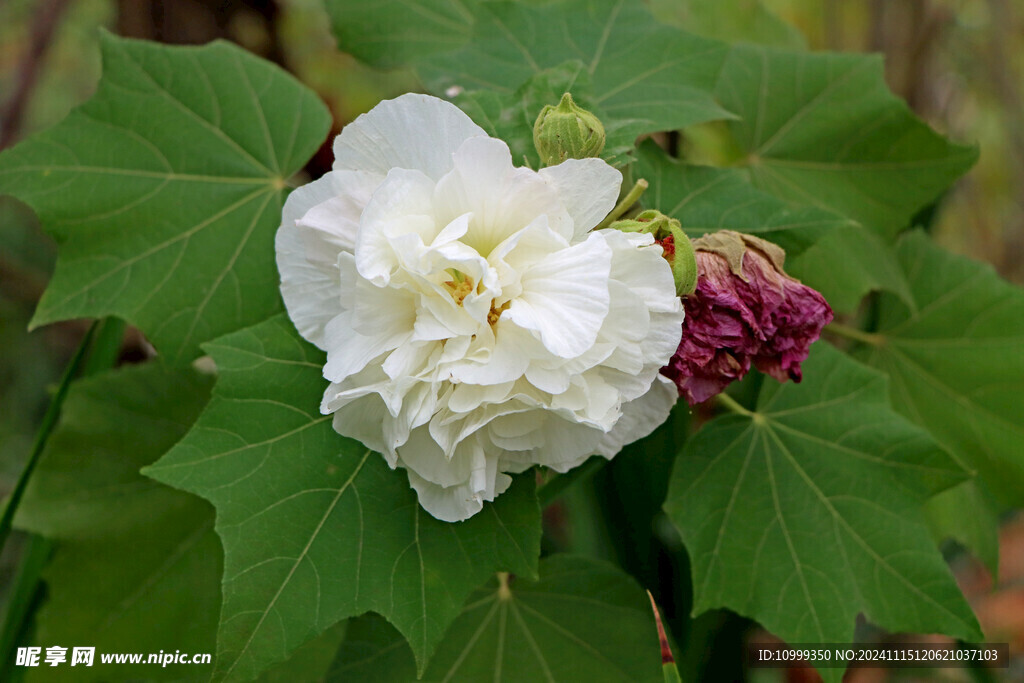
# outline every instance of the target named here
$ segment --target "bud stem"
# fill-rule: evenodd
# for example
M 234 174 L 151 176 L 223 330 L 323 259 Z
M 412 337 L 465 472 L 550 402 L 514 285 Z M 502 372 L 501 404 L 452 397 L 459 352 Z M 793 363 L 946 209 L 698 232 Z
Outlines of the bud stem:
M 637 202 L 649 185 L 645 179 L 639 179 L 628 193 L 614 208 L 605 219 L 601 221 L 595 229 L 601 229 L 609 227 L 611 223 L 620 218 L 631 206 Z
M 867 332 L 848 326 L 838 323 L 832 323 L 825 326 L 824 331 L 833 333 L 839 336 L 869 344 L 875 346 L 879 346 L 883 344 L 885 339 L 883 335 Z
M 724 407 L 735 413 L 747 416 L 752 416 L 754 413 L 745 408 L 734 399 L 725 393 L 720 393 L 716 398 L 719 403 Z

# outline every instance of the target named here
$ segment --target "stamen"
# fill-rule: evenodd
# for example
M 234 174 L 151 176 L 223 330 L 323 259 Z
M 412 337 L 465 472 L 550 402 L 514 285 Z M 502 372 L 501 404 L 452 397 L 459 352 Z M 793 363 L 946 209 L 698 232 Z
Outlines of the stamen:
M 474 286 L 473 279 L 455 268 L 450 268 L 445 271 L 452 275 L 453 280 L 447 281 L 443 283 L 449 291 L 458 306 L 462 306 L 465 298 L 473 291 Z
M 503 312 L 509 308 L 511 302 L 507 301 L 497 307 L 494 300 L 492 300 L 492 304 L 487 317 L 488 325 L 494 326 L 500 317 L 502 312 Z

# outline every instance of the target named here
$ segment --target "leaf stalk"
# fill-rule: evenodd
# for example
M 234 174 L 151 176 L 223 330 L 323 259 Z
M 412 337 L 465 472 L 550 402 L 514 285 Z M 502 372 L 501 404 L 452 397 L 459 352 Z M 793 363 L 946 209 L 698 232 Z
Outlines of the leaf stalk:
M 0 516 L 0 550 L 2 550 L 8 538 L 15 513 L 25 492 L 27 485 L 50 436 L 55 427 L 70 384 L 85 361 L 93 338 L 100 322 L 96 320 L 90 327 L 65 370 L 36 435 L 30 455 Z
M 875 346 L 880 346 L 884 344 L 885 337 L 880 334 L 867 332 L 853 327 L 834 322 L 825 326 L 824 330 L 833 334 L 864 343 Z
M 740 404 L 728 394 L 724 393 L 717 395 L 716 399 L 719 404 L 734 413 L 749 417 L 753 417 L 755 414 Z

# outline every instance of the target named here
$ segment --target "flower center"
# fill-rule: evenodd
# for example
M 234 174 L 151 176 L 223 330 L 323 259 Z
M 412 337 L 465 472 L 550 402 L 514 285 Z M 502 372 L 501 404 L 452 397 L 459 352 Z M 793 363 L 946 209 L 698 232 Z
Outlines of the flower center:
M 495 300 L 492 300 L 491 307 L 487 317 L 487 321 L 489 325 L 494 326 L 500 317 L 502 312 L 508 309 L 511 302 L 507 301 L 497 307 Z
M 467 275 L 454 268 L 450 268 L 446 271 L 452 275 L 453 279 L 443 283 L 448 290 L 457 305 L 462 306 L 463 302 L 467 295 L 473 291 L 473 279 Z

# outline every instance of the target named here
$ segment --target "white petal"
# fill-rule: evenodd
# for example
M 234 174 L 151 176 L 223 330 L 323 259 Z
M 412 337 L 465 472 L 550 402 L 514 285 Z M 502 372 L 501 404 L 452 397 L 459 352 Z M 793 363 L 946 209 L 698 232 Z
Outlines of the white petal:
M 411 336 L 411 326 L 402 325 L 400 319 L 392 319 L 395 323 L 393 328 L 384 330 L 373 336 L 365 335 L 355 330 L 354 315 L 351 311 L 344 311 L 333 319 L 326 327 L 326 336 L 329 341 L 328 356 L 323 372 L 325 378 L 334 382 L 340 382 L 363 369 L 367 364 L 403 343 Z
M 672 381 L 659 374 L 648 392 L 640 397 L 623 405 L 621 416 L 611 431 L 603 436 L 598 446 L 597 452 L 606 457 L 611 458 L 621 450 L 623 446 L 647 436 L 665 421 L 678 399 L 678 390 Z
M 351 248 L 352 226 L 345 223 L 360 206 L 368 191 L 379 183 L 381 178 L 363 173 L 330 173 L 315 181 L 294 190 L 287 198 L 282 214 L 282 224 L 275 239 L 282 294 L 289 316 L 302 336 L 320 348 L 325 348 L 324 328 L 341 310 L 337 262 L 340 252 Z M 296 226 L 307 215 L 330 202 L 340 202 L 345 212 L 336 223 L 321 223 L 318 216 L 315 230 Z
M 560 394 L 569 389 L 571 376 L 564 364 L 552 368 L 544 367 L 539 363 L 531 363 L 525 373 L 526 379 L 541 391 L 553 394 Z
M 299 187 L 289 193 L 282 211 L 282 224 L 294 226 L 301 217 L 315 206 L 338 196 L 342 185 L 332 172 L 322 177 Z
M 382 399 L 373 393 L 346 405 L 334 413 L 332 424 L 335 431 L 344 436 L 358 440 L 368 448 L 384 454 L 392 468 L 396 467 L 397 460 L 392 445 L 385 442 L 382 426 L 384 419 L 390 417 Z M 333 394 L 334 384 L 326 390 Z
M 611 280 L 608 284 L 610 298 L 609 313 L 601 332 L 602 339 L 620 345 L 643 342 L 648 335 L 650 327 L 651 315 L 643 299 L 619 281 Z
M 481 510 L 484 502 L 493 500 L 496 496 L 505 491 L 511 483 L 511 477 L 498 472 L 498 459 L 496 455 L 489 456 L 474 438 L 461 444 L 449 470 L 438 469 L 435 458 L 419 458 L 415 465 L 403 456 L 402 464 L 407 467 L 410 485 L 416 490 L 419 501 L 426 511 L 442 521 L 453 522 L 467 519 Z M 415 444 L 430 449 L 429 445 L 417 443 L 415 434 L 409 441 L 409 450 Z M 429 475 L 417 466 L 423 465 L 433 468 Z M 451 484 L 443 484 L 438 481 L 451 481 Z M 441 461 L 447 464 L 442 455 Z
M 457 216 L 448 223 L 437 235 L 431 244 L 432 247 L 438 247 L 452 243 L 461 238 L 465 235 L 469 228 L 470 221 L 472 217 L 472 212 L 467 212 Z
M 445 316 L 439 317 L 434 315 L 428 308 L 420 307 L 417 310 L 413 333 L 411 340 L 416 341 L 430 341 L 447 340 L 453 336 L 453 332 L 451 328 L 445 324 L 442 320 Z M 470 340 L 466 337 L 467 344 Z
M 488 403 L 469 413 L 456 413 L 447 406 L 441 407 L 430 420 L 429 427 L 431 436 L 448 457 L 452 457 L 466 441 L 493 420 L 503 415 L 531 410 L 531 407 L 518 400 L 514 394 L 502 403 Z
M 440 99 L 420 94 L 406 94 L 395 99 L 382 102 L 347 125 L 334 141 L 335 169 L 361 170 L 386 175 L 391 168 L 418 169 L 436 181 L 452 168 L 452 155 L 467 138 L 478 136 L 486 136 L 485 132 L 455 105 Z
M 295 224 L 285 222 L 276 233 L 275 243 L 277 264 L 281 277 L 281 292 L 289 317 L 302 337 L 322 349 L 326 349 L 325 328 L 330 321 L 342 312 L 338 266 L 321 263 L 311 263 L 306 257 L 306 250 Z
M 600 339 L 613 345 L 615 351 L 604 360 L 604 364 L 628 373 L 639 373 L 645 364 L 645 356 L 644 349 L 648 342 L 651 324 L 651 315 L 643 300 L 621 282 L 610 280 L 609 285 L 611 300 L 608 314 L 601 329 Z
M 623 177 L 619 171 L 600 159 L 589 158 L 587 159 L 571 159 L 555 166 L 542 169 L 538 173 L 547 183 L 555 188 L 563 204 L 574 221 L 574 241 L 580 241 L 586 233 L 600 223 L 616 204 Z
M 549 255 L 531 267 L 522 277 L 523 292 L 503 315 L 521 327 L 537 331 L 546 347 L 554 354 L 562 358 L 570 358 L 582 354 L 594 344 L 609 307 L 608 277 L 612 252 L 601 235 L 593 233 L 587 241 Z
M 433 182 L 420 171 L 396 169 L 391 171 L 374 193 L 363 212 L 354 250 L 356 265 L 361 276 L 379 285 L 385 285 L 402 264 L 415 260 L 438 234 L 432 204 Z
M 426 511 L 439 520 L 447 522 L 456 522 L 463 521 L 480 512 L 485 501 L 491 501 L 508 488 L 512 481 L 511 477 L 502 473 L 496 473 L 494 484 L 490 491 L 476 492 L 471 482 L 467 482 L 457 486 L 445 488 L 429 482 L 420 477 L 410 470 L 408 476 L 410 484 L 416 492 L 420 504 Z
M 541 361 L 546 367 L 556 365 L 565 369 L 571 375 L 581 374 L 592 368 L 603 364 L 615 351 L 614 345 L 601 339 L 600 334 L 598 340 L 590 349 L 579 356 L 567 360 L 557 358 L 553 360 Z
M 445 222 L 467 212 L 473 212 L 470 229 L 462 240 L 484 256 L 488 256 L 497 245 L 541 216 L 546 216 L 551 228 L 569 238 L 572 233 L 572 221 L 555 192 L 538 174 L 528 169 L 514 167 L 508 147 L 503 141 L 485 137 L 467 139 L 454 154 L 454 169 L 438 182 L 435 197 L 438 221 Z
M 559 472 L 565 472 L 581 464 L 595 453 L 604 434 L 601 430 L 563 419 L 549 412 L 547 419 L 540 423 L 539 428 L 542 432 L 543 445 L 530 454 L 531 461 Z
M 422 378 L 428 370 L 434 369 L 435 358 L 440 356 L 440 345 L 434 342 L 416 342 L 409 340 L 399 346 L 392 351 L 382 365 L 383 371 L 392 379 L 397 381 L 404 377 Z
M 469 480 L 474 463 L 474 451 L 481 450 L 474 439 L 461 445 L 451 459 L 447 458 L 443 450 L 432 438 L 426 426 L 415 428 L 410 434 L 408 441 L 397 451 L 402 465 L 428 482 L 441 486 L 455 486 Z
M 571 244 L 568 239 L 550 228 L 545 216 L 540 216 L 524 228 L 510 236 L 494 249 L 488 259 L 498 270 L 504 288 L 506 282 L 513 273 L 517 282 L 521 273 L 550 254 L 568 248 Z
M 539 428 L 540 422 L 548 418 L 544 410 L 532 410 L 530 411 L 500 416 L 490 423 L 487 428 L 491 441 L 497 446 L 505 450 L 522 451 L 528 451 L 544 446 L 543 431 Z
M 648 245 L 653 245 L 654 237 L 646 233 L 625 233 L 612 229 L 606 229 L 597 232 L 604 235 L 614 254 L 610 277 L 626 285 L 643 300 L 652 312 L 675 312 L 681 310 L 681 301 L 675 293 L 675 287 L 671 267 L 661 254 L 660 248 L 649 248 Z
M 405 412 L 407 419 L 407 428 L 410 430 L 427 424 L 436 410 L 438 405 L 439 384 L 435 382 L 429 383 L 422 382 L 414 386 L 407 395 L 404 402 Z
M 649 333 L 640 348 L 644 352 L 645 363 L 653 363 L 660 367 L 667 365 L 668 361 L 675 353 L 681 341 L 682 332 L 683 310 L 664 313 L 659 312 L 651 313 Z
M 448 408 L 456 412 L 467 413 L 479 408 L 484 403 L 499 403 L 507 399 L 511 392 L 514 382 L 510 381 L 501 384 L 487 385 L 480 385 L 463 383 L 456 385 L 448 401 Z
M 483 385 L 500 384 L 512 381 L 522 376 L 530 363 L 529 348 L 537 346 L 529 334 L 504 320 L 507 310 L 494 327 L 495 337 L 494 343 L 486 360 L 478 361 L 467 359 L 461 362 L 453 363 L 449 368 L 451 381 Z
M 614 351 L 603 361 L 602 365 L 608 368 L 614 369 L 626 374 L 636 374 L 642 371 L 645 365 L 645 359 L 643 350 L 641 346 L 636 344 L 627 344 L 614 347 Z
M 306 246 L 308 259 L 313 262 L 321 261 L 334 265 L 340 251 L 354 252 L 361 214 L 374 192 L 384 180 L 384 176 L 354 171 L 332 171 L 316 181 L 295 190 L 289 199 L 303 193 L 292 208 L 285 207 L 285 220 L 308 200 L 315 198 L 320 200 L 296 219 L 303 242 Z
M 583 386 L 587 401 L 583 409 L 577 412 L 577 417 L 580 421 L 605 429 L 610 429 L 620 417 L 621 395 L 617 388 L 602 379 L 599 373 L 589 373 L 585 376 L 579 376 L 573 379 L 573 383 L 577 383 Z
M 417 293 L 393 287 L 379 287 L 355 276 L 355 286 L 343 289 L 343 295 L 350 299 L 347 305 L 352 309 L 354 315 L 353 324 L 355 330 L 364 335 L 379 337 L 384 337 L 411 332 L 415 318 Z M 344 253 L 339 263 L 351 262 L 352 257 Z

